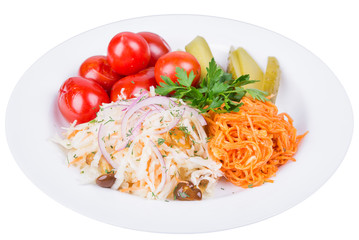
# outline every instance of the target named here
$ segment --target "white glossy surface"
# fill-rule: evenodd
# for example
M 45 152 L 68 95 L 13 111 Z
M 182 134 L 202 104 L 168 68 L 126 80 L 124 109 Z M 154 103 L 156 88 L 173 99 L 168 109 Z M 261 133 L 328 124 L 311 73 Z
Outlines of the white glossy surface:
M 111 24 L 81 34 L 63 43 L 40 58 L 24 75 L 14 90 L 8 106 L 6 127 L 9 145 L 16 160 L 24 172 L 40 189 L 59 202 L 87 216 L 115 225 L 135 229 L 159 232 L 205 232 L 231 228 L 253 223 L 279 213 L 302 201 L 323 184 L 336 169 L 344 157 L 351 138 L 353 122 L 350 103 L 342 87 L 334 75 L 319 59 L 297 44 L 277 34 L 254 26 L 231 20 L 199 16 L 159 16 L 134 19 Z M 63 153 L 49 140 L 61 126 L 56 108 L 56 93 L 62 82 L 67 78 L 76 74 L 78 67 L 86 57 L 97 54 L 105 54 L 107 44 L 113 35 L 121 31 L 134 31 L 154 31 L 165 38 L 174 49 L 181 48 L 198 34 L 204 36 L 210 44 L 216 59 L 224 66 L 230 45 L 245 47 L 264 70 L 267 56 L 273 55 L 278 58 L 283 72 L 282 83 L 277 101 L 280 111 L 286 111 L 295 119 L 294 123 L 300 133 L 309 130 L 309 134 L 304 140 L 296 157 L 298 161 L 282 167 L 278 173 L 274 184 L 266 184 L 259 188 L 240 190 L 228 184 L 222 186 L 225 190 L 218 189 L 214 198 L 199 202 L 163 202 L 149 201 L 94 186 L 86 186 L 78 185 L 74 174 L 66 166 Z M 177 34 L 171 30 L 185 27 L 187 35 Z M 238 29 L 239 34 L 234 36 L 228 29 Z M 337 122 L 342 122 L 342 128 L 332 128 Z M 35 116 L 24 122 L 21 116 Z M 333 94 L 337 100 L 330 105 L 325 103 L 331 102 Z M 318 93 L 317 89 L 326 86 L 324 91 Z M 210 31 L 213 27 L 221 30 L 216 32 Z M 337 111 L 335 115 L 331 112 L 334 107 Z M 327 129 L 331 129 L 330 136 Z

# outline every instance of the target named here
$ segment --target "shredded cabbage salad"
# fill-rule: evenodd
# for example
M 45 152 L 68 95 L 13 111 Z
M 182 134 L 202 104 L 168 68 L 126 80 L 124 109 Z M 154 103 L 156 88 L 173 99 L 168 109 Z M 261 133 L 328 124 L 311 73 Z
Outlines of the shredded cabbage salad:
M 174 190 L 180 181 L 191 181 L 195 187 L 201 190 L 204 197 L 209 196 L 213 191 L 214 185 L 223 174 L 220 170 L 221 164 L 210 159 L 207 150 L 207 136 L 203 127 L 206 123 L 203 117 L 194 109 L 189 107 L 181 100 L 155 95 L 152 87 L 150 92 L 143 92 L 136 98 L 126 100 L 122 98 L 116 102 L 102 105 L 96 118 L 86 123 L 80 124 L 73 123 L 69 128 L 65 128 L 64 136 L 54 140 L 66 149 L 68 164 L 77 168 L 83 181 L 87 183 L 96 183 L 96 179 L 101 175 L 112 173 L 115 177 L 112 189 L 117 190 L 150 199 L 156 199 L 165 200 L 174 198 Z

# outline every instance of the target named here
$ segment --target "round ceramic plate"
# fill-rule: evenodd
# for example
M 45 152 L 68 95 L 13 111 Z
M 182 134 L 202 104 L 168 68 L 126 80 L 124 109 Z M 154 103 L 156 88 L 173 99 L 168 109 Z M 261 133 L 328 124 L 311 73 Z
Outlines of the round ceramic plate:
M 327 181 L 337 168 L 343 159 L 351 140 L 353 125 L 353 120 L 350 102 L 341 84 L 328 67 L 319 59 L 300 45 L 278 34 L 256 26 L 228 19 L 204 16 L 182 15 L 167 15 L 138 18 L 113 23 L 91 30 L 74 37 L 51 50 L 34 63 L 21 79 L 13 92 L 7 108 L 6 125 L 8 143 L 15 160 L 29 179 L 48 195 L 65 206 L 94 219 L 118 226 L 145 231 L 176 233 L 189 233 L 217 231 L 242 226 L 262 220 L 282 212 L 304 200 Z M 88 56 L 106 54 L 107 45 L 113 36 L 121 31 L 150 31 L 161 35 L 174 50 L 181 49 L 198 35 L 203 36 L 208 42 L 218 63 L 225 67 L 230 46 L 244 47 L 264 70 L 268 56 L 275 56 L 281 65 L 282 77 L 277 103 L 280 112 L 288 112 L 294 119 L 294 123 L 299 133 L 309 132 L 302 142 L 296 156 L 297 162 L 290 162 L 279 169 L 273 183 L 250 189 L 241 189 L 223 181 L 219 183 L 214 195 L 210 198 L 202 201 L 191 202 L 146 200 L 138 197 L 92 185 L 81 185 L 77 180 L 77 175 L 67 166 L 65 155 L 58 146 L 50 140 L 65 123 L 58 112 L 56 100 L 59 87 L 69 77 L 76 76 L 80 65 Z M 340 123 L 341 128 L 331 127 Z M 336 113 L 332 115 L 332 109 L 336 109 Z

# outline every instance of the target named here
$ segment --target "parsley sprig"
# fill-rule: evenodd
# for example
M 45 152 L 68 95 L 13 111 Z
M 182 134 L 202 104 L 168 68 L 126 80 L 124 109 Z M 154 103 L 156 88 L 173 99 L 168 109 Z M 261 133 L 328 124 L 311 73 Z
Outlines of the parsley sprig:
M 243 103 L 240 103 L 242 97 L 249 93 L 253 98 L 264 102 L 268 100 L 266 97 L 267 93 L 263 91 L 249 88 L 246 89 L 242 87 L 251 83 L 257 82 L 260 80 L 250 80 L 249 75 L 243 75 L 236 79 L 233 79 L 231 74 L 227 73 L 220 68 L 212 58 L 207 69 L 207 75 L 197 87 L 198 88 L 191 86 L 195 76 L 192 70 L 188 76 L 185 70 L 178 67 L 176 69 L 176 77 L 178 78 L 178 82 L 173 82 L 168 76 L 160 76 L 164 81 L 155 90 L 158 95 L 167 95 L 174 92 L 173 97 L 182 99 L 190 105 L 203 113 L 211 110 L 218 113 L 229 112 L 238 112 Z

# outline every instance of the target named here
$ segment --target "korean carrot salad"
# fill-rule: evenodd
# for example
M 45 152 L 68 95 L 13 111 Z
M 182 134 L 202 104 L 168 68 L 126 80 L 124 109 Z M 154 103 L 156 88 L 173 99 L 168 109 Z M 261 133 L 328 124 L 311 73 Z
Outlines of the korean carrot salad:
M 279 64 L 276 58 L 269 57 L 265 74 L 249 54 L 242 48 L 231 48 L 227 72 L 217 64 L 205 39 L 199 35 L 185 47 L 186 51 L 172 51 L 166 41 L 157 34 L 149 32 L 134 33 L 122 32 L 113 37 L 108 46 L 107 56 L 93 56 L 85 60 L 80 67 L 79 76 L 67 79 L 60 88 L 58 99 L 59 110 L 71 126 L 64 128 L 63 135 L 53 139 L 66 151 L 67 166 L 77 168 L 82 182 L 92 184 L 149 199 L 190 201 L 203 199 L 213 195 L 216 184 L 222 178 L 241 188 L 257 187 L 267 182 L 272 182 L 280 166 L 295 160 L 294 156 L 298 149 L 301 141 L 307 133 L 299 135 L 289 114 L 279 112 L 275 104 L 278 93 L 280 78 Z

